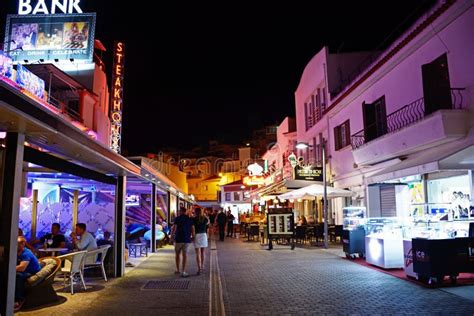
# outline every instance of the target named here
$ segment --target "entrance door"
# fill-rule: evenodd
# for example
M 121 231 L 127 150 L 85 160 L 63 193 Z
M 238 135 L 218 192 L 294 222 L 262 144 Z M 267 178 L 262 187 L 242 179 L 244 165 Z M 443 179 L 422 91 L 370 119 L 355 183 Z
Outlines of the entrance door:
M 373 103 L 363 103 L 364 130 L 365 142 L 368 142 L 381 136 L 387 133 L 387 121 L 386 112 L 385 97 L 383 96 L 377 100 Z
M 423 89 L 424 97 L 425 115 L 430 114 L 441 109 L 451 109 L 452 107 L 451 95 L 447 55 L 444 54 L 439 57 L 430 63 L 422 65 L 422 69 Z

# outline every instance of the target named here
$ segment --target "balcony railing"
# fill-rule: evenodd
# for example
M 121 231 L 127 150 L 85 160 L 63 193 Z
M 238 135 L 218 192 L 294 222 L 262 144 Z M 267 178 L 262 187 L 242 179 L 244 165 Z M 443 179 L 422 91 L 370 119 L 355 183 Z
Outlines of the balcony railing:
M 412 124 L 424 118 L 426 114 L 425 111 L 424 98 L 420 98 L 413 102 L 404 106 L 398 110 L 388 115 L 387 116 L 387 130 L 386 134 L 394 132 Z M 462 88 L 451 88 L 451 98 L 452 102 L 451 109 L 461 109 L 465 108 L 464 99 L 462 92 L 466 89 Z M 351 144 L 353 149 L 356 149 L 366 143 L 365 138 L 365 129 L 359 131 L 351 136 Z

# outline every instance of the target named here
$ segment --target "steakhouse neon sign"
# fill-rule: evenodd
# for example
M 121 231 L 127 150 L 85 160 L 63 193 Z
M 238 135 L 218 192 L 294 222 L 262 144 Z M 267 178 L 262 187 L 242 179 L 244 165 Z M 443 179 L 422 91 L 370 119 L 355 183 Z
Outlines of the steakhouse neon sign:
M 79 5 L 80 0 L 52 0 L 51 3 L 50 10 L 47 6 L 45 0 L 38 0 L 35 5 L 31 4 L 31 0 L 19 0 L 18 9 L 18 15 L 26 15 L 33 14 L 31 15 L 42 14 L 56 14 L 57 12 L 66 14 L 79 13 L 83 13 L 83 12 Z
M 114 60 L 112 80 L 111 109 L 111 133 L 110 148 L 117 153 L 120 153 L 121 149 L 122 114 L 123 104 L 123 92 L 124 70 L 124 63 L 125 59 L 124 48 L 124 43 L 116 41 L 114 49 Z

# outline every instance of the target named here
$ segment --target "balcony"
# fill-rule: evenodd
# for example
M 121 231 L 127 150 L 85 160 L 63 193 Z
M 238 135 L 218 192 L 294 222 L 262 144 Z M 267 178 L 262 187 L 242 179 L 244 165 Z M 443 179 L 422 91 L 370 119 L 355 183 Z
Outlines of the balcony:
M 351 142 L 355 162 L 360 165 L 372 164 L 441 144 L 466 135 L 469 128 L 469 117 L 465 112 L 467 100 L 463 95 L 464 88 L 451 88 L 451 109 L 442 109 L 428 115 L 425 111 L 424 97 L 409 104 L 386 116 L 386 126 L 377 129 L 375 126 L 369 126 L 351 136 Z M 372 136 L 371 140 L 366 140 L 366 129 L 370 129 L 374 130 L 374 127 L 379 132 L 376 137 Z

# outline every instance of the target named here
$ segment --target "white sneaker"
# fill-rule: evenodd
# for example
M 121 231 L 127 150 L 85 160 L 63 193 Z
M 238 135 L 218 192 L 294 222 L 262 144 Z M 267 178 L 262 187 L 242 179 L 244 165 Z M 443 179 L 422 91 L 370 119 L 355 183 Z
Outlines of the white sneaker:
M 185 278 L 190 276 L 189 275 L 187 272 L 182 272 L 181 275 L 181 277 Z

